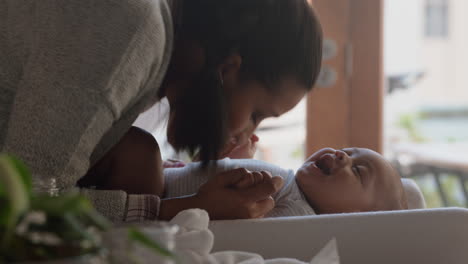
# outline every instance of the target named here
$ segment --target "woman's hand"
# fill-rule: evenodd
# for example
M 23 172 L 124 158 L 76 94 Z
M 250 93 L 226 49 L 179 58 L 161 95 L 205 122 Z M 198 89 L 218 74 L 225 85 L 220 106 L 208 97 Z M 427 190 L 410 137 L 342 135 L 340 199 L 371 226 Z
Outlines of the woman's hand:
M 212 180 L 201 186 L 197 195 L 201 205 L 208 211 L 211 219 L 231 219 L 258 218 L 262 217 L 274 207 L 274 201 L 271 196 L 279 190 L 282 186 L 282 178 L 278 177 L 272 177 L 267 173 L 251 172 L 242 168 L 229 171 L 223 172 L 215 176 Z
M 279 190 L 283 185 L 283 181 L 281 177 L 272 177 L 268 172 L 251 172 L 242 168 L 223 172 L 220 173 L 201 186 L 198 193 L 194 195 L 175 199 L 163 200 L 161 204 L 160 213 L 160 220 L 166 220 L 170 219 L 180 211 L 190 208 L 200 208 L 206 210 L 209 214 L 211 220 L 232 219 L 261 218 L 271 210 L 275 206 L 274 201 L 271 196 Z

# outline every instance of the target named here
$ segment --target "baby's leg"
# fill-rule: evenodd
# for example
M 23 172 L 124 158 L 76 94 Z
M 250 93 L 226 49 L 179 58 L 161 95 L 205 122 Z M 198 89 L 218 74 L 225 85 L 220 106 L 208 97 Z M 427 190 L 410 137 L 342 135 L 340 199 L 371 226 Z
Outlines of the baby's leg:
M 102 160 L 97 163 L 89 172 L 84 179 L 95 178 L 94 182 L 98 189 L 117 190 L 123 190 L 130 194 L 152 194 L 162 196 L 164 189 L 164 179 L 162 171 L 162 161 L 159 147 L 157 142 L 151 134 L 139 128 L 132 127 L 125 135 L 118 144 L 111 149 Z

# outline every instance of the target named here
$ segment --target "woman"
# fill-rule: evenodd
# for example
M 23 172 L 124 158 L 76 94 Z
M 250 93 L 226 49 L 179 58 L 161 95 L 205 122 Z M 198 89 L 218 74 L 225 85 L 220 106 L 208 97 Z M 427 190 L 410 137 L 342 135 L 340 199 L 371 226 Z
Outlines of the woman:
M 139 114 L 162 98 L 167 96 L 171 108 L 168 129 L 169 142 L 178 150 L 199 151 L 201 160 L 206 161 L 244 142 L 262 119 L 280 115 L 292 108 L 311 88 L 319 72 L 321 57 L 321 33 L 319 23 L 306 0 L 224 0 L 177 1 L 173 0 L 110 0 L 52 1 L 4 0 L 0 5 L 0 150 L 18 156 L 26 162 L 31 169 L 37 186 L 52 183 L 62 190 L 68 190 L 126 134 Z M 228 171 L 229 177 L 216 177 L 193 196 L 161 201 L 156 195 L 129 195 L 120 191 L 80 190 L 92 200 L 96 208 L 115 221 L 154 219 L 168 219 L 183 208 L 198 207 L 206 209 L 213 219 L 260 217 L 274 207 L 270 195 L 279 189 L 281 183 L 278 178 L 269 178 L 252 188 L 244 190 L 230 188 L 232 182 L 245 176 L 246 170 Z

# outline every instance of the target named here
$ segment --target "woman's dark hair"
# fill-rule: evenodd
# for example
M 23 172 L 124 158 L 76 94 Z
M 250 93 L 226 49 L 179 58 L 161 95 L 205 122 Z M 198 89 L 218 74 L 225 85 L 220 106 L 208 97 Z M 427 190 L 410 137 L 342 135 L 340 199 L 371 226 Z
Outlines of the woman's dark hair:
M 320 24 L 311 6 L 304 0 L 187 0 L 183 2 L 181 23 L 176 25 L 176 41 L 180 37 L 198 42 L 205 51 L 205 65 L 197 79 L 177 100 L 176 104 L 172 106 L 174 113 L 172 142 L 176 150 L 198 151 L 200 159 L 206 163 L 211 159 L 216 159 L 227 138 L 227 99 L 222 88 L 218 67 L 229 55 L 236 53 L 242 56 L 241 75 L 244 80 L 255 80 L 264 83 L 268 89 L 273 89 L 282 78 L 291 77 L 310 90 L 313 86 L 320 71 L 322 52 L 322 33 Z

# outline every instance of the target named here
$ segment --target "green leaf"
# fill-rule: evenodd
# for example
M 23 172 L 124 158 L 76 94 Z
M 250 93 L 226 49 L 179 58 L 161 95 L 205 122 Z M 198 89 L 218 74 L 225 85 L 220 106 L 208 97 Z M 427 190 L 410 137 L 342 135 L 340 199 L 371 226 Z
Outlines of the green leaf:
M 31 177 L 25 165 L 16 158 L 0 153 L 0 243 L 0 264 L 7 255 L 17 258 L 25 257 L 24 252 L 28 252 L 39 257 L 49 258 L 57 255 L 58 251 L 52 246 L 25 244 L 25 241 L 19 240 L 15 233 L 16 226 L 28 211 L 39 211 L 46 214 L 48 220 L 43 224 L 29 224 L 29 230 L 41 231 L 55 234 L 62 239 L 68 248 L 85 252 L 99 248 L 97 235 L 91 227 L 104 230 L 111 226 L 110 222 L 95 210 L 89 200 L 77 193 L 69 193 L 53 197 L 43 194 L 35 195 L 31 193 L 33 188 Z M 25 249 L 21 253 L 13 249 L 17 248 Z
M 11 207 L 9 203 L 9 201 L 6 196 L 0 196 L 0 225 L 1 227 L 5 227 L 6 226 L 11 213 Z
M 93 236 L 89 234 L 89 233 L 84 225 L 73 215 L 69 213 L 65 213 L 64 216 L 64 220 L 70 230 L 73 230 L 75 234 L 80 236 L 85 239 L 90 241 L 94 241 L 95 240 Z
M 110 221 L 93 209 L 84 213 L 84 217 L 89 221 L 89 224 L 94 225 L 100 229 L 102 231 L 108 230 L 111 225 Z
M 21 178 L 26 190 L 29 195 L 32 193 L 32 178 L 30 173 L 25 164 L 14 156 L 9 155 L 8 157 L 11 163 L 16 169 L 16 170 Z
M 28 210 L 30 205 L 30 194 L 27 189 L 28 183 L 23 182 L 25 179 L 18 170 L 16 162 L 9 156 L 5 154 L 0 154 L 0 185 L 4 187 L 4 196 L 6 200 L 6 205 L 0 208 L 1 212 L 2 221 L 1 221 L 5 228 L 5 232 L 2 238 L 2 248 L 6 248 L 13 236 L 15 227 L 20 216 Z
M 138 242 L 147 247 L 151 249 L 156 253 L 166 257 L 173 258 L 175 257 L 174 254 L 167 249 L 158 244 L 157 242 L 153 240 L 137 229 L 135 228 L 129 228 L 128 233 L 129 238 L 133 240 L 134 241 Z
M 54 197 L 53 196 L 43 195 L 36 196 L 32 201 L 32 206 L 33 210 L 43 211 L 47 213 L 48 215 L 59 216 L 63 215 L 66 212 L 72 212 L 76 214 L 86 212 L 93 210 L 93 208 L 89 201 L 85 198 L 75 193 L 69 193 Z

